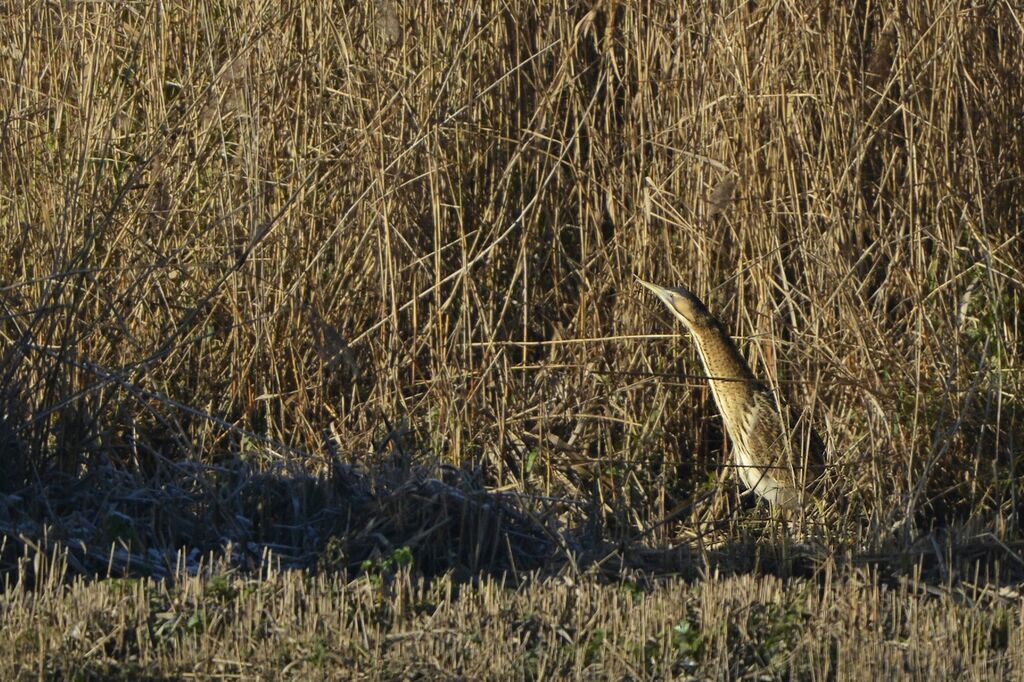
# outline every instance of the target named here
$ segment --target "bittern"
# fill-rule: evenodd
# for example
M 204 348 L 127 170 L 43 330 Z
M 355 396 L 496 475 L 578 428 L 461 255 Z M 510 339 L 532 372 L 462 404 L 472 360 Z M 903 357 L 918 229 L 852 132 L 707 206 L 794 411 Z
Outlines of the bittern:
M 722 323 L 710 313 L 704 303 L 690 291 L 682 287 L 664 288 L 636 278 L 641 284 L 656 294 L 685 325 L 695 342 L 716 403 L 732 445 L 734 463 L 744 485 L 769 502 L 772 507 L 785 510 L 797 509 L 810 498 L 809 491 L 824 472 L 824 444 L 805 419 L 796 419 L 789 407 L 775 397 L 770 389 L 756 378 Z

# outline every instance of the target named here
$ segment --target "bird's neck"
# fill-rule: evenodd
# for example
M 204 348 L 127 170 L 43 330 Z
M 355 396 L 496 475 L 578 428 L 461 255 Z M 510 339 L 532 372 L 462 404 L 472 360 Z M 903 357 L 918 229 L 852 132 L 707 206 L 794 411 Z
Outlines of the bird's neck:
M 756 379 L 736 345 L 726 331 L 719 325 L 691 330 L 706 371 L 716 395 L 722 391 L 748 390 L 752 382 L 756 384 Z

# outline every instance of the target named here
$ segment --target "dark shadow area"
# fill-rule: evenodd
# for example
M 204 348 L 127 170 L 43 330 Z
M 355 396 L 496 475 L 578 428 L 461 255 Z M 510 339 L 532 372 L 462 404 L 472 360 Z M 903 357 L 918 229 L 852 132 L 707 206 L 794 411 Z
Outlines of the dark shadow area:
M 237 568 L 254 571 L 270 558 L 282 568 L 346 572 L 385 571 L 411 562 L 425 577 L 450 571 L 465 580 L 480 573 L 513 575 L 536 570 L 567 556 L 555 529 L 553 505 L 528 510 L 513 496 L 486 492 L 469 472 L 442 467 L 435 478 L 403 467 L 372 474 L 335 460 L 325 476 L 313 476 L 297 467 L 283 465 L 268 473 L 238 460 L 232 465 L 175 464 L 171 474 L 155 485 L 109 466 L 76 478 L 56 471 L 38 483 L 0 497 L 0 535 L 7 536 L 0 557 L 0 576 L 31 577 L 21 557 L 36 545 L 67 548 L 69 567 L 79 574 L 94 577 L 140 575 L 160 578 L 174 575 L 179 550 L 194 564 L 211 555 L 230 553 Z
M 859 549 L 826 540 L 815 530 L 800 532 L 761 522 L 739 525 L 723 520 L 723 529 L 667 547 L 653 547 L 641 534 L 613 542 L 584 504 L 485 490 L 480 472 L 445 467 L 387 466 L 371 472 L 334 460 L 324 476 L 312 476 L 294 465 L 263 472 L 240 460 L 232 465 L 208 466 L 178 464 L 156 485 L 109 466 L 76 478 L 59 472 L 42 477 L 34 484 L 0 497 L 0 578 L 7 584 L 33 584 L 39 550 L 60 551 L 72 573 L 92 578 L 145 576 L 171 580 L 183 570 L 195 574 L 215 560 L 226 560 L 239 571 L 255 574 L 268 565 L 301 570 L 387 577 L 406 567 L 427 580 L 447 573 L 457 582 L 473 582 L 485 576 L 498 577 L 511 587 L 542 575 L 588 575 L 600 581 L 627 581 L 644 590 L 666 576 L 696 581 L 712 576 L 773 575 L 782 579 L 823 577 L 849 569 L 870 571 L 879 582 L 893 586 L 910 581 L 924 590 L 959 595 L 970 604 L 983 592 L 998 596 L 1000 587 L 1024 582 L 1023 542 L 1005 542 L 992 533 L 942 528 L 905 542 L 861 539 Z M 741 513 L 754 516 L 765 510 L 761 507 Z

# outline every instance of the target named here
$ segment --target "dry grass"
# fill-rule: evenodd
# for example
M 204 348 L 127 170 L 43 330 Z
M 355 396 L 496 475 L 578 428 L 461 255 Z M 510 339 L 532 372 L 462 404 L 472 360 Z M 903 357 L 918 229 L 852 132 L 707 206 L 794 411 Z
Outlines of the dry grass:
M 372 571 L 356 581 L 269 569 L 250 577 L 236 574 L 228 564 L 215 561 L 200 567 L 201 577 L 180 570 L 172 583 L 146 579 L 88 582 L 78 578 L 61 588 L 63 561 L 55 556 L 43 590 L 14 588 L 0 598 L 0 650 L 9 651 L 5 680 L 44 677 L 86 679 L 399 679 L 497 680 L 582 679 L 686 679 L 699 670 L 702 679 L 1019 679 L 1024 672 L 1024 625 L 1019 594 L 997 594 L 987 590 L 929 595 L 924 584 L 913 579 L 886 587 L 872 571 L 851 571 L 840 579 L 829 565 L 818 582 L 746 575 L 691 582 L 675 579 L 644 586 L 628 579 L 607 585 L 593 580 L 531 582 L 515 590 L 489 578 L 468 586 L 446 577 L 427 583 L 412 579 L 406 570 L 383 574 Z
M 817 574 L 837 555 L 905 576 L 921 565 L 926 583 L 951 589 L 983 568 L 1004 583 L 1021 577 L 1024 310 L 1024 118 L 1024 15 L 1009 3 L 862 3 L 847 9 L 780 3 L 369 3 L 361 6 L 290 3 L 10 3 L 0 8 L 0 441 L 6 472 L 0 484 L 0 570 L 11 577 L 33 544 L 65 547 L 74 572 L 173 575 L 163 559 L 184 546 L 202 554 L 231 540 L 256 558 L 271 547 L 290 565 L 356 569 L 408 546 L 424 575 L 576 571 L 673 570 L 692 575 L 735 561 L 742 572 L 748 548 L 778 556 L 773 573 Z M 775 525 L 742 498 L 724 459 L 728 448 L 691 344 L 632 282 L 634 273 L 663 284 L 686 283 L 719 313 L 761 374 L 812 419 L 830 442 L 831 497 L 798 532 L 811 559 L 794 558 Z

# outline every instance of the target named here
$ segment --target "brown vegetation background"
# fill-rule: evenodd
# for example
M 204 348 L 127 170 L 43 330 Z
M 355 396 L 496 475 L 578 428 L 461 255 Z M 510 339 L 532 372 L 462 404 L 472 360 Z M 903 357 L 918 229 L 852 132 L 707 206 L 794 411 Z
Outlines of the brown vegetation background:
M 0 8 L 0 441 L 4 466 L 0 495 L 4 574 L 16 576 L 22 552 L 39 538 L 72 544 L 71 565 L 87 575 L 192 545 L 207 550 L 229 540 L 279 552 L 298 565 L 360 567 L 406 547 L 428 573 L 542 567 L 547 557 L 605 556 L 608 543 L 644 548 L 690 547 L 709 565 L 709 548 L 758 538 L 770 522 L 739 495 L 721 426 L 693 348 L 662 306 L 635 286 L 633 276 L 694 289 L 733 332 L 757 373 L 806 413 L 830 443 L 830 490 L 815 530 L 824 547 L 857 553 L 912 551 L 909 566 L 927 552 L 941 581 L 956 582 L 956 548 L 999 553 L 997 571 L 1020 571 L 1024 253 L 1024 85 L 1023 14 L 1010 3 L 538 3 L 378 2 L 362 4 L 295 2 L 9 3 Z M 645 563 L 625 551 L 622 564 Z

